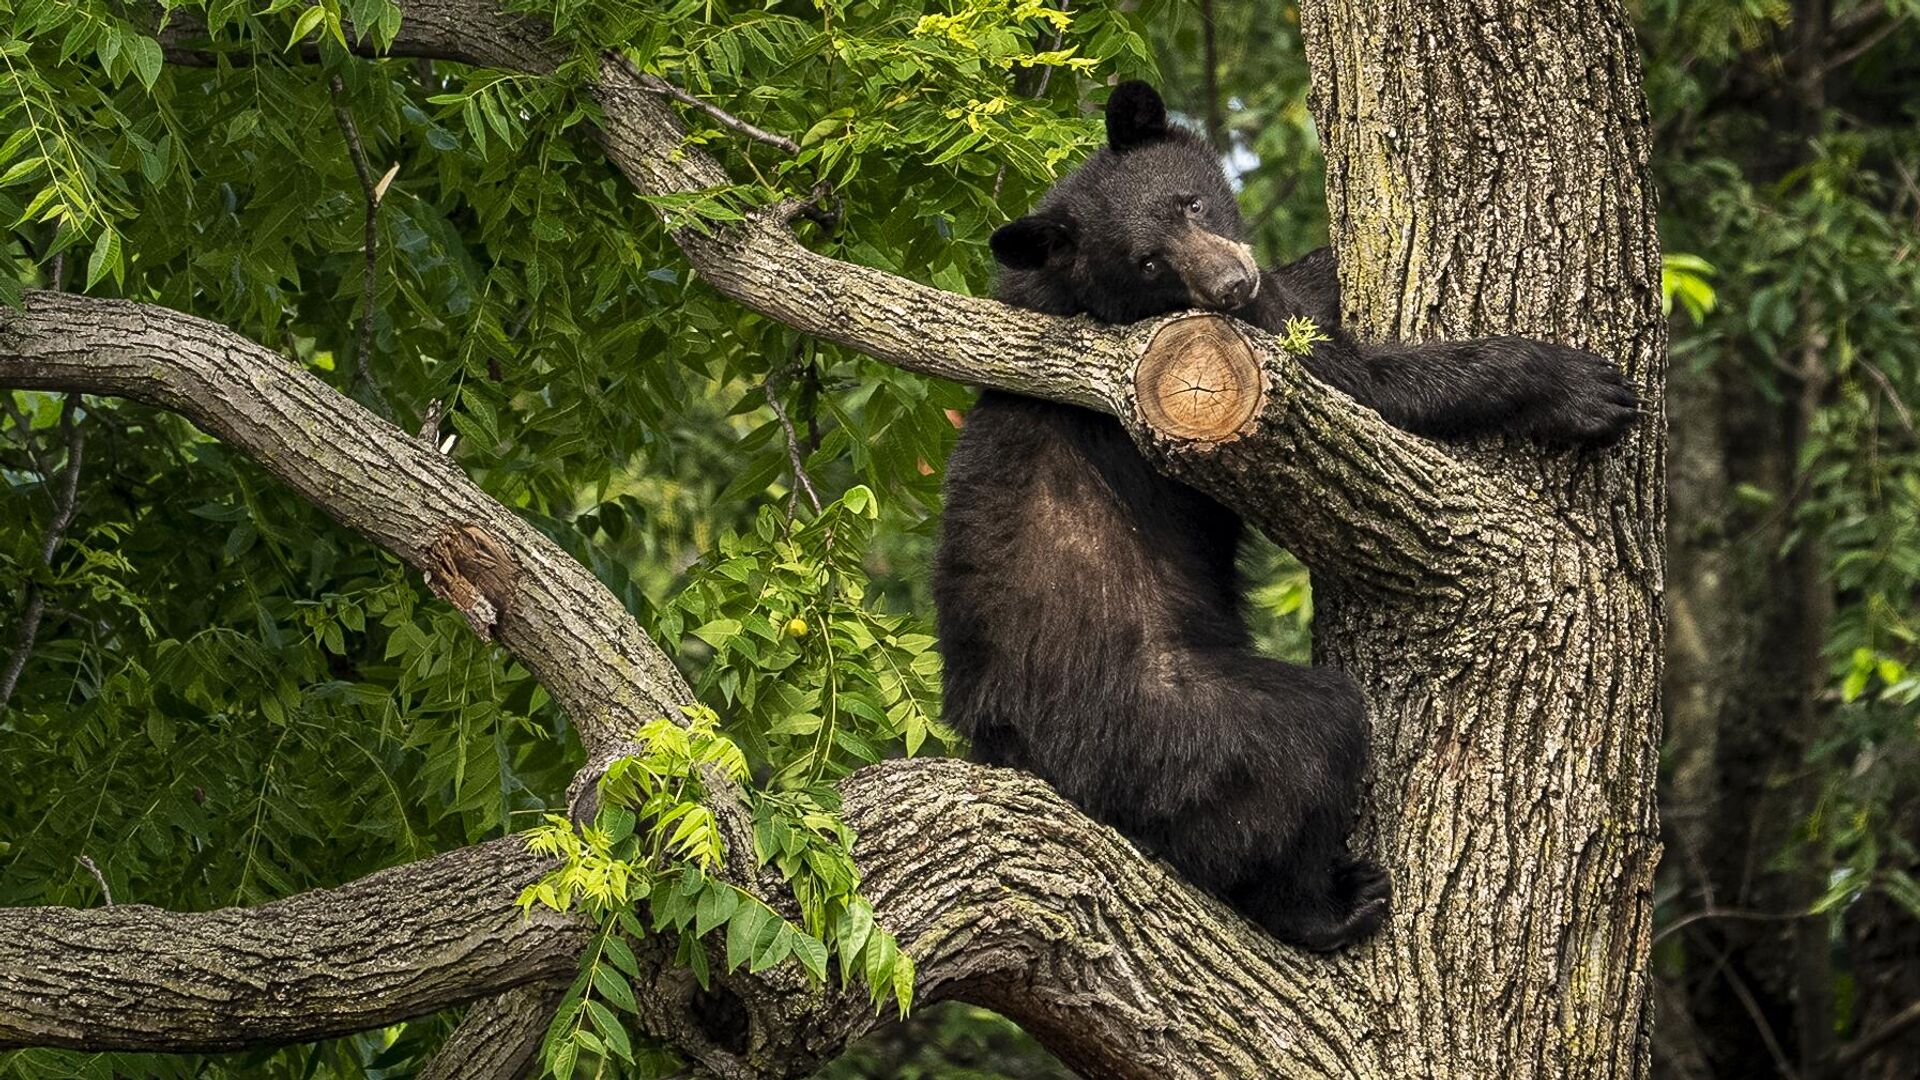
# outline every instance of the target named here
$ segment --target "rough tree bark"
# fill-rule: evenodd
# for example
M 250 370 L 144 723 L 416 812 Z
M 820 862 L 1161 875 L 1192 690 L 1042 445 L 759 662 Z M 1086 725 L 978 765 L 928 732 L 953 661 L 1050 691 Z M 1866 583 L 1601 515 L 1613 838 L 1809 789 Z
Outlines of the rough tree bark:
M 1528 447 L 1478 447 L 1462 455 L 1495 478 L 1530 493 L 1557 528 L 1489 583 L 1456 602 L 1381 602 L 1339 573 L 1316 573 L 1316 653 L 1352 672 L 1368 691 L 1376 755 L 1366 833 L 1396 872 L 1394 935 L 1362 956 L 1369 982 L 1384 989 L 1376 1016 L 1391 1036 L 1393 1075 L 1637 1077 L 1647 1068 L 1650 1027 L 1646 973 L 1653 873 L 1659 852 L 1653 799 L 1659 732 L 1663 484 L 1662 379 L 1665 359 L 1648 124 L 1632 27 L 1622 7 L 1600 0 L 1555 0 L 1517 10 L 1486 5 L 1324 0 L 1303 5 L 1303 31 L 1313 69 L 1313 104 L 1327 152 L 1329 209 L 1348 318 L 1362 334 L 1413 339 L 1515 331 L 1591 347 L 1619 361 L 1637 384 L 1655 421 L 1636 427 L 1626 448 L 1601 460 L 1542 457 Z
M 1212 492 L 1295 552 L 1316 574 L 1323 612 L 1317 648 L 1368 689 L 1377 751 L 1361 840 L 1391 867 L 1399 898 L 1391 926 L 1373 944 L 1327 959 L 1279 947 L 1024 776 L 952 762 L 886 763 L 845 781 L 846 813 L 877 915 L 917 960 L 922 1003 L 955 997 L 1001 1009 L 1090 1077 L 1640 1076 L 1645 1070 L 1660 612 L 1662 432 L 1651 422 L 1608 456 L 1544 458 L 1534 446 L 1445 447 L 1408 436 L 1313 379 L 1265 333 L 1202 316 L 1111 329 L 1017 312 L 815 255 L 792 237 L 785 208 L 709 234 L 674 233 L 697 272 L 745 307 L 912 369 L 1112 411 L 1160 466 Z M 1524 17 L 1421 1 L 1383 7 L 1319 0 L 1305 10 L 1349 310 L 1364 333 L 1410 337 L 1520 331 L 1592 346 L 1621 361 L 1658 417 L 1663 334 L 1638 64 L 1618 0 L 1558 0 Z M 519 654 L 573 715 L 596 761 L 618 751 L 633 720 L 671 710 L 686 690 L 602 587 L 430 451 L 303 372 L 216 326 L 149 306 L 31 294 L 25 312 L 0 313 L 0 383 L 132 396 L 185 413 L 426 574 L 474 625 Z M 422 945 L 366 958 L 377 1002 L 343 1001 L 313 943 L 342 920 L 408 916 L 394 900 L 343 912 L 333 890 L 250 910 L 193 914 L 0 910 L 0 1045 L 203 1047 L 206 1023 L 138 1002 L 154 971 L 186 971 L 246 1000 L 226 1045 L 283 1042 L 483 998 L 433 1068 L 433 1076 L 509 1076 L 523 1069 L 556 971 L 573 961 L 579 927 L 507 920 L 497 875 L 417 929 Z M 709 1031 L 689 976 L 644 947 L 643 1020 L 715 1076 L 801 1076 L 876 1022 L 860 988 L 814 988 L 787 968 L 719 980 L 747 1020 L 745 1030 Z M 643 193 L 707 188 L 725 177 L 624 60 L 606 58 L 595 82 L 609 157 Z M 558 60 L 538 32 L 479 0 L 412 0 L 393 52 L 538 72 Z M 472 848 L 345 887 L 357 896 L 404 895 Z M 285 957 L 276 969 L 240 978 L 195 945 L 215 939 Z M 45 971 L 83 971 L 93 989 L 45 999 Z M 500 963 L 546 934 L 551 947 L 512 979 Z M 77 960 L 70 938 L 23 933 L 39 926 L 80 927 L 94 952 Z M 77 1015 L 99 1000 L 128 1002 L 126 1015 Z M 198 44 L 176 31 L 168 56 L 191 62 Z M 448 965 L 471 976 L 448 989 Z

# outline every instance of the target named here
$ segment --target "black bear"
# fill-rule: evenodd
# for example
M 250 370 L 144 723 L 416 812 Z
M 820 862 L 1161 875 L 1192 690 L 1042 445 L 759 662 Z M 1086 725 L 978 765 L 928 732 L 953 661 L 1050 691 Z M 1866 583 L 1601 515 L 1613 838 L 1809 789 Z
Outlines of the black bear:
M 1080 408 L 988 390 L 971 413 L 948 467 L 944 524 L 933 575 L 948 721 L 971 739 L 978 760 L 1037 773 L 1093 817 L 1109 823 L 1286 942 L 1326 951 L 1369 936 L 1385 919 L 1390 889 L 1384 871 L 1346 848 L 1367 755 L 1362 694 L 1342 671 L 1279 662 L 1252 652 L 1235 564 L 1242 522 L 1206 495 L 1152 471 L 1115 419 Z M 1511 432 L 1558 444 L 1601 445 L 1618 437 L 1637 413 L 1630 384 L 1598 355 L 1517 337 L 1420 345 L 1361 345 L 1339 329 L 1336 265 L 1325 250 L 1264 274 L 1252 262 L 1233 194 L 1216 156 L 1201 138 L 1169 123 L 1159 95 L 1135 81 L 1115 88 L 1106 110 L 1108 145 L 1052 189 L 1029 214 L 993 234 L 1001 301 L 1042 312 L 1122 323 L 1189 308 L 1217 309 L 1274 332 L 1305 315 L 1327 336 L 1303 361 L 1310 371 L 1404 429 L 1429 436 Z

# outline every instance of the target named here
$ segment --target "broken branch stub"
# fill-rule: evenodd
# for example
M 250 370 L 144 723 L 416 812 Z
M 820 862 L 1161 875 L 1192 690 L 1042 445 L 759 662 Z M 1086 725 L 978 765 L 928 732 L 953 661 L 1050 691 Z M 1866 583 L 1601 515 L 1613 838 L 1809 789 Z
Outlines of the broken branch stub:
M 1156 433 L 1169 438 L 1193 442 L 1221 442 L 1244 434 L 1260 411 L 1266 397 L 1266 376 L 1251 347 L 1229 320 L 1215 316 L 1191 315 L 1172 319 L 1155 331 L 1134 372 L 1136 399 L 1146 422 Z

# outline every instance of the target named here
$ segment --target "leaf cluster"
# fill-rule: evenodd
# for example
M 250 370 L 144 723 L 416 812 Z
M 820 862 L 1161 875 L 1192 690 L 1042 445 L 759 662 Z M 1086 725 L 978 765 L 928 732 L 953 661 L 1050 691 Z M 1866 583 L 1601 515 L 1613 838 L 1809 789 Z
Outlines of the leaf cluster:
M 594 824 L 578 829 L 558 815 L 527 835 L 534 850 L 560 858 L 561 866 L 521 896 L 523 909 L 539 904 L 564 912 L 577 905 L 600 923 L 593 950 L 555 1015 L 542 1052 L 549 1074 L 569 1078 L 588 1061 L 616 1059 L 630 1066 L 667 1058 L 666 1048 L 650 1046 L 627 1029 L 639 1012 L 632 983 L 643 976 L 632 943 L 648 943 L 656 954 L 663 934 L 676 941 L 671 960 L 689 968 L 703 989 L 710 987 L 713 965 L 759 973 L 792 959 L 814 985 L 824 985 L 833 963 L 843 984 L 865 979 L 877 1008 L 891 1000 L 902 1016 L 912 1007 L 914 962 L 876 921 L 870 904 L 859 896 L 851 830 L 809 795 L 745 789 L 752 812 L 753 867 L 772 869 L 790 890 L 797 920 L 715 872 L 727 860 L 727 841 L 709 803 L 715 796 L 726 798 L 749 774 L 745 753 L 723 734 L 712 710 L 695 706 L 684 720 L 658 718 L 636 734 L 640 752 L 612 763 L 600 785 L 602 807 Z

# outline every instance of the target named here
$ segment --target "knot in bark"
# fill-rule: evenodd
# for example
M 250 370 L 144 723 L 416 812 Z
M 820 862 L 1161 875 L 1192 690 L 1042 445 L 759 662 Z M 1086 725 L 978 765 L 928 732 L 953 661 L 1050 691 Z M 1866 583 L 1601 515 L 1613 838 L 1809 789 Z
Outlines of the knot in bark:
M 434 593 L 462 612 L 475 633 L 484 640 L 494 640 L 499 622 L 506 614 L 520 570 L 502 544 L 480 526 L 465 524 L 446 529 L 433 541 L 426 554 L 425 580 Z

